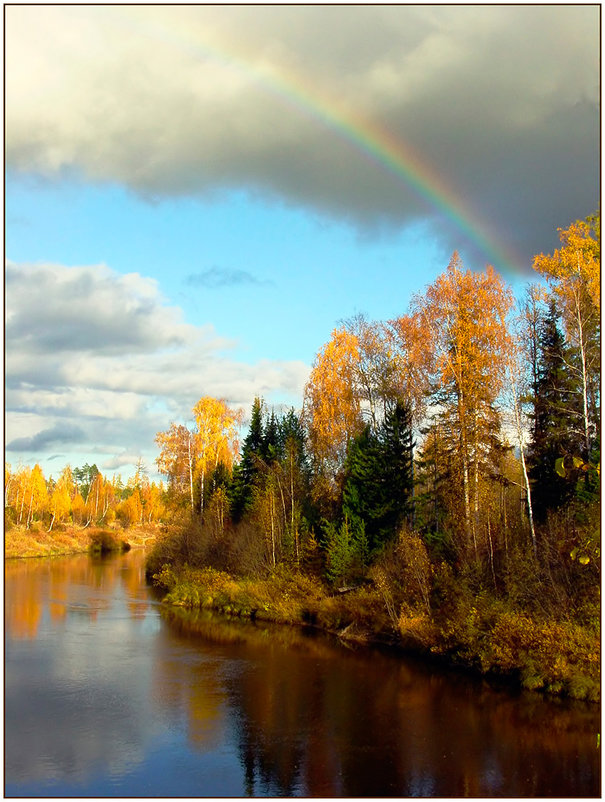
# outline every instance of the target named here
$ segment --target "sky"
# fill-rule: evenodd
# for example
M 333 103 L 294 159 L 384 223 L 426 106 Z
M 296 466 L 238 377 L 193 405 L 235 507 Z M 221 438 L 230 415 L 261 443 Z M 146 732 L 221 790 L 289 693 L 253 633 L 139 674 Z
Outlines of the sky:
M 103 473 L 131 476 L 139 459 L 155 477 L 155 434 L 175 422 L 192 425 L 192 407 L 201 396 L 215 396 L 249 413 L 254 396 L 262 396 L 269 407 L 299 409 L 313 359 L 341 321 L 360 313 L 375 321 L 404 315 L 412 298 L 444 271 L 455 249 L 468 269 L 481 270 L 490 262 L 519 294 L 532 276 L 532 256 L 558 247 L 557 229 L 597 211 L 600 198 L 599 5 L 118 6 L 5 5 L 5 457 L 11 465 L 39 463 L 48 478 L 67 465 L 96 464 Z

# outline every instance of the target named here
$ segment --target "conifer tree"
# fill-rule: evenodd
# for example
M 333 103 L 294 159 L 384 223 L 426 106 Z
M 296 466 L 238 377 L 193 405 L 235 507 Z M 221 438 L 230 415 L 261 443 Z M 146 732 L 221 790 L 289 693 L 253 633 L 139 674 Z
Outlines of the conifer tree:
M 346 478 L 343 490 L 343 513 L 346 518 L 356 523 L 364 522 L 371 548 L 378 539 L 380 496 L 379 480 L 380 468 L 380 457 L 378 449 L 378 441 L 368 424 L 361 433 L 353 440 L 349 446 L 346 464 Z
M 252 499 L 252 490 L 259 471 L 259 460 L 263 459 L 265 443 L 263 420 L 263 400 L 256 396 L 253 403 L 249 430 L 242 447 L 240 463 L 235 466 L 233 473 L 232 500 L 232 514 L 235 521 L 239 521 L 250 504 Z
M 347 475 L 343 492 L 343 513 L 354 523 L 363 523 L 370 551 L 376 550 L 395 533 L 405 518 L 410 515 L 413 485 L 413 447 L 410 409 L 404 402 L 398 401 L 391 407 L 375 433 L 369 426 L 350 444 L 347 462 Z
M 290 408 L 287 413 L 283 416 L 279 422 L 279 441 L 282 454 L 285 455 L 287 442 L 292 441 L 298 464 L 300 468 L 305 474 L 309 474 L 310 469 L 306 446 L 306 438 L 305 431 L 300 419 L 293 408 Z
M 428 372 L 431 380 L 431 401 L 438 408 L 449 440 L 455 447 L 453 454 L 459 479 L 455 496 L 462 501 L 459 515 L 460 553 L 478 558 L 479 533 L 478 528 L 480 488 L 483 463 L 497 424 L 494 405 L 502 388 L 510 339 L 506 319 L 512 304 L 512 292 L 489 265 L 482 274 L 463 269 L 458 254 L 454 253 L 446 271 L 429 286 L 425 294 L 414 299 L 413 310 L 418 330 L 424 333 L 424 349 L 420 349 L 417 358 Z
M 415 525 L 428 542 L 442 542 L 446 534 L 448 510 L 447 497 L 447 489 L 451 484 L 452 448 L 446 441 L 440 422 L 434 419 L 429 426 L 421 431 L 425 438 L 416 463 Z
M 576 373 L 577 391 L 580 397 L 583 428 L 582 456 L 586 459 L 590 457 L 600 416 L 600 214 L 589 217 L 586 221 L 578 220 L 567 229 L 559 229 L 561 247 L 551 255 L 538 254 L 534 259 L 533 268 L 545 276 L 557 301 L 566 342 L 570 349 L 566 355 L 570 370 Z
M 540 522 L 544 520 L 548 511 L 562 506 L 570 500 L 574 491 L 573 483 L 566 477 L 559 475 L 556 470 L 557 460 L 568 454 L 578 454 L 582 446 L 581 413 L 579 407 L 577 390 L 567 366 L 567 349 L 559 326 L 557 309 L 554 300 L 551 300 L 548 312 L 541 326 L 539 348 L 538 379 L 535 397 L 533 401 L 533 434 L 530 448 L 532 495 L 536 520 Z
M 279 459 L 282 455 L 282 445 L 278 421 L 273 410 L 267 421 L 262 438 L 262 445 L 261 454 L 264 460 L 269 463 L 276 459 Z
M 410 406 L 398 400 L 387 414 L 378 432 L 380 454 L 383 466 L 383 506 L 382 517 L 387 530 L 397 529 L 405 518 L 411 519 L 413 515 L 413 451 L 412 418 Z
M 350 521 L 346 515 L 339 527 L 334 524 L 328 523 L 325 528 L 327 537 L 327 556 L 326 575 L 332 583 L 344 582 L 359 578 L 364 573 L 368 557 L 368 548 L 363 521 Z

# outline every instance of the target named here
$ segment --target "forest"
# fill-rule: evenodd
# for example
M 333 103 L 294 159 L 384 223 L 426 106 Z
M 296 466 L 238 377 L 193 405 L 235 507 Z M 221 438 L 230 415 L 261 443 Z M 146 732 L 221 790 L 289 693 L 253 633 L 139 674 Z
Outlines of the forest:
M 110 478 L 104 477 L 95 464 L 72 468 L 68 464 L 55 481 L 52 476 L 46 479 L 39 464 L 33 466 L 20 465 L 15 469 L 5 462 L 5 523 L 6 527 L 21 526 L 28 530 L 52 532 L 54 528 L 69 525 L 85 527 L 92 525 L 110 526 L 115 524 L 127 527 L 137 524 L 148 524 L 159 521 L 167 514 L 164 503 L 165 489 L 162 483 L 150 482 L 141 460 L 134 474 L 124 485 L 120 475 L 114 475 Z
M 485 673 L 516 678 L 524 687 L 595 700 L 599 694 L 600 547 L 600 218 L 597 214 L 559 230 L 560 248 L 533 258 L 536 277 L 519 300 L 491 266 L 478 273 L 465 268 L 455 252 L 447 268 L 393 321 L 368 321 L 362 314 L 342 322 L 315 356 L 300 410 L 277 411 L 258 396 L 250 410 L 246 436 L 238 442 L 246 411 L 230 408 L 224 400 L 205 396 L 192 409 L 193 426 L 175 422 L 157 435 L 157 466 L 167 485 L 154 485 L 140 471 L 125 487 L 88 468 L 78 475 L 67 467 L 56 482 L 46 482 L 38 466 L 5 473 L 5 506 L 11 522 L 30 525 L 37 517 L 47 524 L 163 521 L 164 533 L 149 558 L 149 572 L 174 604 L 217 608 L 230 613 L 290 622 L 302 621 L 362 638 L 396 640 L 404 647 Z

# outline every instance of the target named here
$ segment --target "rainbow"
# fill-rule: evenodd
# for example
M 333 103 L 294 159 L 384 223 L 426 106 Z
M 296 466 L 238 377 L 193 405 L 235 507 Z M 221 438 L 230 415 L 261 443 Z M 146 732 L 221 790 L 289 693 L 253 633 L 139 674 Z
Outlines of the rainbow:
M 248 57 L 227 47 L 223 43 L 219 46 L 200 39 L 199 35 L 180 25 L 177 17 L 163 18 L 168 24 L 161 24 L 140 16 L 140 7 L 117 6 L 112 8 L 125 19 L 129 17 L 136 28 L 179 49 L 185 49 L 197 56 L 209 58 L 228 69 L 234 70 L 252 80 L 266 92 L 324 126 L 349 143 L 360 153 L 388 172 L 412 190 L 438 212 L 442 214 L 484 254 L 489 258 L 493 266 L 505 273 L 518 275 L 523 272 L 521 258 L 510 250 L 496 244 L 498 239 L 445 181 L 431 169 L 411 147 L 375 123 L 340 107 L 337 102 L 323 95 L 300 77 L 282 67 L 278 69 L 257 64 L 252 56 Z

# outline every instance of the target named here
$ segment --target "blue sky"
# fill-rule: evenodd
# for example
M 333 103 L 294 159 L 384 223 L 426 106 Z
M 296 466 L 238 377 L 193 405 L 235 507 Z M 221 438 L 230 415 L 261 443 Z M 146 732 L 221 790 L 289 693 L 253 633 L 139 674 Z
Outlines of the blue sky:
M 312 360 L 339 321 L 360 312 L 376 321 L 406 313 L 410 298 L 444 270 L 455 248 L 468 268 L 482 269 L 489 257 L 455 221 L 461 207 L 472 211 L 474 230 L 489 239 L 494 252 L 512 250 L 520 255 L 516 272 L 496 263 L 518 293 L 531 274 L 531 255 L 557 246 L 556 229 L 596 210 L 599 200 L 599 7 L 515 6 L 163 7 L 11 6 L 6 9 L 5 346 L 6 458 L 11 464 L 40 462 L 47 476 L 67 464 L 95 463 L 106 473 L 131 474 L 139 456 L 154 474 L 154 434 L 176 420 L 187 422 L 194 402 L 204 394 L 220 397 L 248 412 L 254 396 L 299 408 Z M 345 132 L 359 113 L 392 140 L 413 149 L 454 194 L 452 216 L 426 202 L 439 188 L 428 183 L 423 197 L 405 180 L 369 157 Z M 341 127 L 326 125 L 312 107 L 318 97 L 330 102 Z M 293 105 L 276 86 L 297 88 L 305 103 Z
M 178 199 L 146 200 L 118 186 L 88 185 L 80 181 L 40 182 L 8 174 L 6 253 L 15 262 L 52 262 L 71 266 L 103 263 L 120 273 L 136 272 L 156 280 L 163 295 L 182 309 L 186 321 L 194 325 L 212 324 L 220 334 L 235 341 L 238 357 L 249 363 L 264 358 L 310 361 L 340 320 L 361 311 L 373 319 L 385 319 L 405 313 L 411 294 L 421 290 L 448 263 L 449 253 L 418 224 L 405 231 L 361 232 L 350 224 L 272 201 L 247 196 L 245 192 L 231 192 L 209 199 Z

